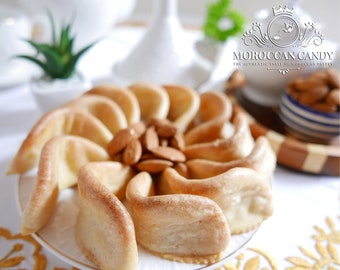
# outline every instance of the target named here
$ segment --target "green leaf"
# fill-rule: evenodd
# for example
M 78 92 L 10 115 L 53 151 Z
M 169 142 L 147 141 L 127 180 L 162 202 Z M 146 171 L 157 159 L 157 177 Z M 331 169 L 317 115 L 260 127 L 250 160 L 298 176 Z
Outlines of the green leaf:
M 70 26 L 68 25 L 64 28 L 63 26 L 63 28 L 60 35 L 59 46 L 60 53 L 62 54 L 68 51 L 69 53 L 70 47 L 70 40 L 71 42 L 70 33 Z
M 229 37 L 234 36 L 242 32 L 244 28 L 246 21 L 244 17 L 243 17 L 241 13 L 235 10 L 230 10 L 230 6 L 231 2 L 230 0 L 219 0 L 218 2 L 212 3 L 208 6 L 206 20 L 203 26 L 203 31 L 206 37 L 207 37 L 220 42 L 225 42 Z M 227 18 L 232 21 L 232 27 L 229 29 L 221 29 L 219 23 L 223 18 Z
M 39 53 L 45 58 L 46 62 L 45 61 L 46 69 L 51 71 L 55 74 L 59 74 L 62 70 L 64 63 L 63 63 L 60 55 L 48 45 L 46 44 L 37 44 L 33 42 L 29 41 L 28 41 L 37 51 Z
M 75 38 L 71 34 L 71 30 L 74 17 L 71 23 L 61 25 L 59 40 L 57 40 L 55 22 L 51 13 L 47 10 L 52 30 L 52 44 L 34 42 L 33 40 L 24 40 L 29 44 L 36 50 L 37 54 L 36 56 L 29 56 L 23 55 L 17 56 L 27 60 L 39 66 L 44 72 L 48 76 L 52 78 L 67 78 L 71 76 L 75 71 L 77 62 L 83 54 L 93 46 L 97 42 L 94 42 L 80 50 L 77 53 L 73 52 L 73 47 L 75 42 Z
M 47 9 L 47 12 L 51 26 L 52 42 L 53 45 L 57 44 L 56 31 L 55 22 L 53 18 L 52 14 L 49 9 L 48 11 Z
M 15 57 L 20 58 L 22 58 L 30 61 L 34 63 L 40 67 L 45 73 L 47 73 L 46 66 L 43 62 L 36 58 L 31 56 L 23 55 L 18 55 Z
M 80 50 L 79 52 L 72 56 L 71 57 L 69 61 L 65 66 L 65 74 L 69 74 L 69 77 L 75 71 L 76 67 L 76 65 L 82 55 L 86 52 L 93 46 L 98 42 L 96 41 L 94 42 Z

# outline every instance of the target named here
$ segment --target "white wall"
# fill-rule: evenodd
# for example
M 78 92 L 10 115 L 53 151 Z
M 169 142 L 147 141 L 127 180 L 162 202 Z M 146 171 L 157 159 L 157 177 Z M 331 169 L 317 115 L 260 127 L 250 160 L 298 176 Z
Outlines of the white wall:
M 340 0 L 297 0 L 305 11 L 309 13 L 314 23 L 320 23 L 323 27 L 321 30 L 325 39 L 335 41 L 340 44 Z M 207 4 L 215 1 L 213 0 L 178 0 L 178 10 L 183 23 L 184 24 L 188 24 L 201 25 L 204 21 Z M 279 5 L 283 5 L 295 0 L 232 0 L 232 7 L 240 11 L 250 19 L 254 11 L 265 8 L 270 9 Z M 161 0 L 137 0 L 137 4 L 133 16 L 135 18 L 145 18 L 145 15 L 150 13 L 152 9 L 152 5 L 153 1 L 163 1 Z

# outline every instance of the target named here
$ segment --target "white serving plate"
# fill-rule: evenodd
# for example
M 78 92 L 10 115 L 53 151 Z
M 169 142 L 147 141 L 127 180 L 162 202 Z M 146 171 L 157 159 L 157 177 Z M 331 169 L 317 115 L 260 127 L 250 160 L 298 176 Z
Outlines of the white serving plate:
M 59 195 L 58 202 L 53 214 L 46 226 L 36 233 L 32 235 L 41 245 L 61 260 L 75 267 L 82 269 L 98 269 L 93 263 L 89 261 L 81 251 L 78 246 L 75 239 L 75 225 L 78 212 L 78 194 L 76 188 L 70 188 L 63 191 Z M 223 253 L 220 261 L 212 265 L 199 265 L 175 262 L 163 259 L 153 255 L 138 247 L 139 259 L 138 266 L 138 270 L 148 270 L 153 269 L 172 270 L 215 269 L 237 254 L 248 242 L 258 230 L 256 229 L 246 233 L 233 236 L 227 248 Z M 21 213 L 28 200 L 36 182 L 36 171 L 34 170 L 24 175 L 20 176 L 17 186 L 17 200 L 20 213 Z

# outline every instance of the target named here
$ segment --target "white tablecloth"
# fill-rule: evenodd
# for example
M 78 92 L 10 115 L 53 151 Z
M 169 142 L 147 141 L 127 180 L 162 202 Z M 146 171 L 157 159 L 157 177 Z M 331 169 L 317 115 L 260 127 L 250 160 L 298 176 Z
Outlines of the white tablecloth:
M 333 258 L 337 263 L 333 262 L 334 269 L 340 269 L 340 215 L 340 178 L 305 174 L 278 166 L 275 172 L 273 184 L 275 207 L 274 215 L 264 222 L 258 231 L 241 253 L 230 262 L 234 267 L 229 269 L 263 269 L 264 265 L 270 269 L 288 269 L 298 264 L 304 264 L 306 268 L 294 268 L 298 269 L 313 269 L 306 266 L 323 262 L 330 263 Z M 19 235 L 11 239 L 20 232 L 20 217 L 16 202 L 16 185 L 18 176 L 6 176 L 6 170 L 9 163 L 28 131 L 41 115 L 29 91 L 28 83 L 18 85 L 13 81 L 0 89 L 0 230 L 0 269 L 11 258 L 22 256 L 22 263 L 12 269 L 22 267 L 33 270 L 34 261 L 31 249 L 21 248 L 16 247 L 19 251 L 12 252 Z M 114 38 L 105 40 L 94 49 L 86 60 L 81 63 L 81 70 L 96 80 L 110 75 L 112 63 L 122 58 L 127 52 L 127 47 L 136 41 L 133 28 L 128 31 L 123 27 L 115 30 Z M 46 256 L 46 269 L 55 269 L 60 266 L 68 270 L 73 268 L 56 258 L 43 248 L 40 253 Z M 236 267 L 237 262 L 241 262 L 241 266 Z M 5 256 L 11 250 L 9 256 Z M 296 259 L 286 260 L 292 257 Z

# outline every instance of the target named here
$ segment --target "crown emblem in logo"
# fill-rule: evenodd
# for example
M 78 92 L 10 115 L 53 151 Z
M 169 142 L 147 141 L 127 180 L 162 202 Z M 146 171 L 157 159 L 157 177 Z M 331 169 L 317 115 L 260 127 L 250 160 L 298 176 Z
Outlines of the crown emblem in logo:
M 263 29 L 263 24 L 258 22 L 253 23 L 251 29 L 244 33 L 242 39 L 244 44 L 248 46 L 255 45 L 261 48 L 268 47 L 277 47 L 281 48 L 292 47 L 306 47 L 312 45 L 318 46 L 322 44 L 323 38 L 321 33 L 316 28 L 314 24 L 310 22 L 302 24 L 300 21 L 294 18 L 294 9 L 287 6 L 280 5 L 278 8 L 272 8 L 273 16 L 268 23 L 267 27 Z
M 272 8 L 274 16 L 281 15 L 279 14 L 284 14 L 293 15 L 293 8 L 291 9 L 288 8 L 287 5 L 283 7 L 282 6 L 281 4 L 278 9 L 273 8 L 275 7 Z

